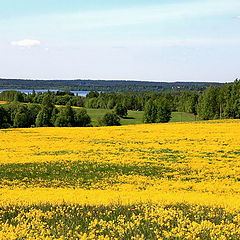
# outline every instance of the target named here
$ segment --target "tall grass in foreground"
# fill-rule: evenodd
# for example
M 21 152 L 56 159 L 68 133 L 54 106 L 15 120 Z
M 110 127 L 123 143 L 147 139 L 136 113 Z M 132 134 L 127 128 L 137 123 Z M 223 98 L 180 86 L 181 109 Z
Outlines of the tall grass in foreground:
M 124 206 L 120 205 L 104 206 L 68 205 L 64 204 L 60 205 L 33 205 L 23 207 L 19 206 L 9 206 L 0 208 L 1 215 L 0 222 L 0 239 L 46 239 L 50 240 L 57 239 L 119 239 L 125 240 L 136 239 L 162 239 L 167 240 L 198 239 L 235 240 L 240 239 L 240 212 L 235 212 L 227 211 L 222 208 L 214 208 L 192 205 L 181 204 L 165 205 L 165 206 L 149 204 L 141 204 Z

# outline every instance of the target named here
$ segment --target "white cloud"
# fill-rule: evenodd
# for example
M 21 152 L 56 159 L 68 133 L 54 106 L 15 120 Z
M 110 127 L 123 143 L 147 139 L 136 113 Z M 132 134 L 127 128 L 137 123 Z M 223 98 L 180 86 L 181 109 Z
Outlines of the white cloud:
M 236 16 L 236 18 L 240 19 L 240 16 Z
M 16 41 L 12 41 L 11 44 L 12 46 L 25 47 L 26 47 L 30 48 L 31 47 L 40 45 L 42 43 L 38 40 L 28 39 L 23 39 L 25 40 Z

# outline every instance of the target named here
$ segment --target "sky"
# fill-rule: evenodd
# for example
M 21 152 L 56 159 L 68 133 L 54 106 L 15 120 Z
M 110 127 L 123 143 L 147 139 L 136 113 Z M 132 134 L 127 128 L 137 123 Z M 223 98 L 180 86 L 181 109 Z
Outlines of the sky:
M 0 0 L 0 78 L 51 79 L 120 79 L 173 82 L 178 81 L 197 81 L 230 82 L 240 77 L 240 0 L 87 0 L 8 0 Z

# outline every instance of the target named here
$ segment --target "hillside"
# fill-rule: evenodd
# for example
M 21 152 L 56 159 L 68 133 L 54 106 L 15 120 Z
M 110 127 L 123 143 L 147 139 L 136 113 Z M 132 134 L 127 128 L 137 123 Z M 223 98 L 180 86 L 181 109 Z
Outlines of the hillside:
M 87 239 L 111 239 L 113 236 L 120 239 L 140 239 L 138 235 L 145 239 L 180 239 L 197 239 L 200 233 L 202 239 L 240 239 L 239 227 L 240 205 L 239 197 L 240 191 L 239 176 L 240 166 L 239 162 L 240 120 L 222 120 L 204 122 L 186 123 L 150 124 L 130 126 L 90 128 L 41 128 L 0 130 L 0 173 L 1 179 L 0 198 L 2 217 L 0 221 L 0 236 L 12 236 L 29 237 L 34 236 L 38 238 L 43 235 L 49 239 L 59 239 L 63 236 L 69 239 L 75 239 L 79 237 Z

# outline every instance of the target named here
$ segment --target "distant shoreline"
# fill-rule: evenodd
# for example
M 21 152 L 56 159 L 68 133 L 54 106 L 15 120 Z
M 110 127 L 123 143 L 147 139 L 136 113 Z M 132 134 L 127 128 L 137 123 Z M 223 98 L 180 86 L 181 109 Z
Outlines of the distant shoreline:
M 34 80 L 12 79 L 6 79 L 0 78 L 0 89 L 20 89 L 33 90 L 50 89 L 57 90 L 80 91 L 91 91 L 114 92 L 120 92 L 124 91 L 135 92 L 155 92 L 176 91 L 189 90 L 202 91 L 208 87 L 213 85 L 216 86 L 220 86 L 224 83 L 210 82 L 158 82 L 138 81 L 116 80 Z

